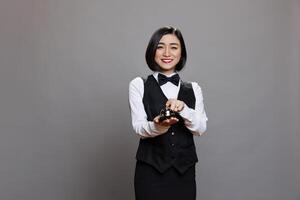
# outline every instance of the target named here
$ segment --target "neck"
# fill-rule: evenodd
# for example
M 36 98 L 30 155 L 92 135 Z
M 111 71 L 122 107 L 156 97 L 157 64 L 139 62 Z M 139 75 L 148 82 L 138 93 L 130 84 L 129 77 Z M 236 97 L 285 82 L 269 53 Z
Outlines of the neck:
M 161 71 L 159 72 L 167 76 L 172 74 L 176 71 L 173 70 L 171 71 Z

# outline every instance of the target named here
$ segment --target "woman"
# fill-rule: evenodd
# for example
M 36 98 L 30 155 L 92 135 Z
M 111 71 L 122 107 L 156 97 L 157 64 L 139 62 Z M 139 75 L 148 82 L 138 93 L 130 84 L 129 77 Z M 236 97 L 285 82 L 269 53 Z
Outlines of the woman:
M 146 52 L 146 61 L 149 67 L 154 73 L 150 75 L 145 79 L 138 77 L 132 80 L 129 85 L 129 101 L 133 128 L 140 138 L 139 146 L 136 156 L 137 161 L 136 164 L 134 182 L 136 200 L 196 200 L 195 164 L 198 160 L 195 148 L 193 137 L 202 135 L 206 130 L 206 125 L 207 117 L 204 109 L 202 93 L 199 85 L 195 82 L 183 82 L 179 77 L 178 73 L 185 65 L 187 55 L 184 40 L 179 29 L 169 26 L 158 29 L 152 36 L 149 42 Z M 178 115 L 160 121 L 160 113 L 165 107 L 173 111 Z

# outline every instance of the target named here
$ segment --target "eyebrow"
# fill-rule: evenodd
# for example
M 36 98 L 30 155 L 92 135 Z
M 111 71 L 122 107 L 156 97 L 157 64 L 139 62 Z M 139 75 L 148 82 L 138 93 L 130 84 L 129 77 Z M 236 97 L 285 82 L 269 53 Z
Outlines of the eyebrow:
M 175 45 L 179 46 L 179 44 L 177 43 L 170 43 L 170 45 Z M 161 42 L 157 43 L 160 44 L 165 45 L 165 43 Z

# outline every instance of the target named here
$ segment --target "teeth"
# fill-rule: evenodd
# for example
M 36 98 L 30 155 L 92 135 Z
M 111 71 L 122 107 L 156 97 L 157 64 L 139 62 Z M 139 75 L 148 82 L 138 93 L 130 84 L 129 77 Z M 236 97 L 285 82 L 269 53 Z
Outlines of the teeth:
M 162 59 L 163 62 L 171 62 L 173 60 L 171 59 Z

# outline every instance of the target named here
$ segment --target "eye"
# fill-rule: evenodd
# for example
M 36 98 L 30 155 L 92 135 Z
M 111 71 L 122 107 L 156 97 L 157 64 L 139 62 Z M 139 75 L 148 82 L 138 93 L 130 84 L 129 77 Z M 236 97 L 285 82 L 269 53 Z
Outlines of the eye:
M 157 49 L 162 49 L 164 47 L 162 46 L 157 46 Z
M 171 48 L 171 49 L 176 50 L 179 48 L 175 46 L 174 46 L 172 47 Z

